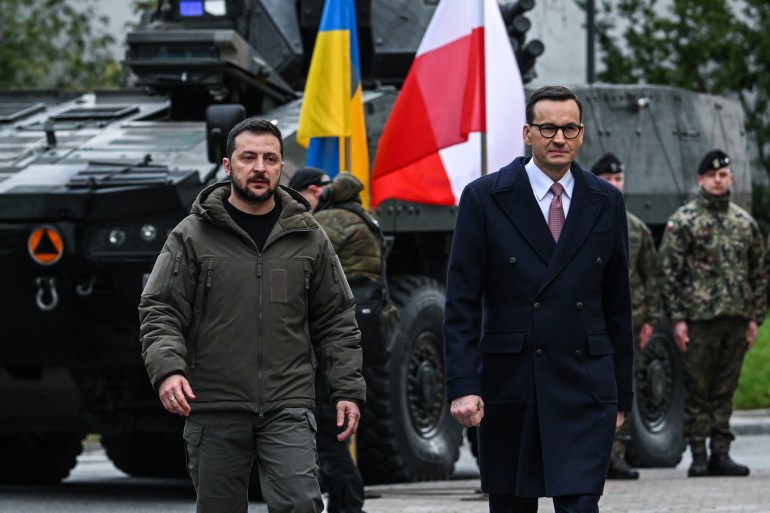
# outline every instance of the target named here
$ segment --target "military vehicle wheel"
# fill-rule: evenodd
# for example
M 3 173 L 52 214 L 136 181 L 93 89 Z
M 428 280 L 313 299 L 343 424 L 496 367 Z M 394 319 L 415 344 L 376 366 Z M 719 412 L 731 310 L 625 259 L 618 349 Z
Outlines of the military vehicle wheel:
M 627 452 L 629 462 L 635 467 L 674 467 L 680 462 L 685 445 L 683 439 L 683 412 L 685 396 L 681 355 L 675 344 L 670 324 L 665 323 L 658 327 L 641 353 L 640 370 L 636 376 L 633 412 L 631 423 L 631 443 Z
M 77 456 L 81 453 L 83 434 L 75 432 L 60 432 L 56 433 L 23 433 L 3 434 L 0 439 L 0 484 L 22 484 L 26 485 L 55 484 L 68 476 L 70 471 L 77 464 Z
M 386 365 L 365 367 L 364 371 L 367 384 L 367 400 L 358 437 L 359 465 L 364 481 L 368 484 L 447 479 L 451 475 L 462 441 L 462 428 L 450 415 L 444 392 L 443 336 L 444 289 L 436 280 L 416 276 L 397 276 L 392 279 L 390 285 L 391 298 L 399 309 L 398 336 Z
M 109 458 L 117 468 L 134 477 L 187 477 L 186 460 L 181 430 L 178 434 L 162 434 L 150 432 L 128 432 L 102 433 L 101 442 Z

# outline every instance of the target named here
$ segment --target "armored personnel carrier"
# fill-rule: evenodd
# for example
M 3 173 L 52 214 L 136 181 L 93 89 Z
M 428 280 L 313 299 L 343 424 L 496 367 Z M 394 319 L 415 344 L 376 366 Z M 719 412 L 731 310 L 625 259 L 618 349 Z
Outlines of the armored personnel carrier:
M 137 306 L 140 292 L 168 231 L 188 213 L 196 193 L 207 183 L 222 178 L 221 159 L 228 129 L 245 115 L 259 115 L 277 122 L 285 136 L 285 175 L 304 165 L 305 153 L 294 138 L 301 103 L 300 96 L 323 6 L 323 0 L 161 0 L 148 25 L 128 35 L 126 63 L 133 75 L 133 88 L 75 96 L 53 91 L 0 91 L 0 261 L 4 279 L 0 294 L 0 453 L 0 482 L 44 483 L 62 480 L 75 464 L 85 433 L 98 433 L 110 459 L 122 470 L 134 476 L 184 475 L 182 421 L 162 410 L 139 356 Z M 456 209 L 386 200 L 376 212 L 393 243 L 388 263 L 392 298 L 400 308 L 400 338 L 385 354 L 365 354 L 369 396 L 358 438 L 359 465 L 367 484 L 446 478 L 452 473 L 464 433 L 450 416 L 443 392 L 442 329 L 445 274 Z M 748 202 L 750 185 L 741 110 L 734 102 L 667 87 L 575 86 L 586 103 L 586 141 L 579 159 L 587 165 L 609 149 L 626 161 L 628 207 L 659 231 L 668 215 L 687 198 L 694 181 L 690 167 L 709 147 L 722 146 L 734 158 L 737 194 Z M 366 119 L 371 154 L 437 2 L 405 0 L 357 0 Z M 645 373 L 639 387 L 635 441 L 640 464 L 673 465 L 681 457 L 681 383 L 678 359 L 667 331 L 661 328 L 645 354 Z M 532 0 L 500 5 L 512 35 L 527 23 L 520 20 Z M 525 44 L 513 40 L 521 67 L 531 67 L 543 44 Z

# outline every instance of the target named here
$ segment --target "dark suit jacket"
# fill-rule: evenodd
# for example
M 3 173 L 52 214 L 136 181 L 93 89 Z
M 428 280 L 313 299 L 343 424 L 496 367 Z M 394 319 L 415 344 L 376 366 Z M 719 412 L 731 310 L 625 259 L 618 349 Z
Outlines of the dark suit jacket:
M 627 225 L 622 193 L 573 162 L 575 186 L 559 244 L 554 242 L 524 169 L 527 158 L 519 158 L 499 171 L 469 183 L 461 198 L 449 264 L 444 332 L 445 336 L 446 387 L 448 400 L 471 394 L 482 396 L 486 414 L 478 430 L 482 488 L 489 493 L 512 493 L 526 497 L 602 493 L 614 436 L 616 412 L 632 409 L 632 344 L 631 307 L 627 255 Z

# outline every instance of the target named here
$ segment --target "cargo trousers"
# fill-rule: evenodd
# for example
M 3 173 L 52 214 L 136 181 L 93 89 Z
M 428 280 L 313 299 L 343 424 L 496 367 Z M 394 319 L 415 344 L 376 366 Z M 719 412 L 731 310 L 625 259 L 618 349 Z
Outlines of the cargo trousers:
M 197 513 L 247 513 L 249 473 L 254 458 L 256 462 L 263 498 L 270 513 L 320 513 L 324 508 L 319 484 L 315 442 L 316 423 L 313 411 L 306 408 L 287 408 L 260 416 L 254 413 L 229 411 L 192 413 L 185 422 L 184 435 L 188 471 L 194 485 L 197 497 Z
M 684 372 L 684 379 L 687 396 L 685 403 L 684 436 L 696 453 L 705 450 L 705 439 L 710 438 L 711 453 L 727 454 L 734 436 L 730 428 L 729 422 L 733 409 L 733 396 L 738 385 L 744 357 L 748 347 L 746 336 L 748 320 L 740 317 L 719 317 L 706 321 L 688 321 L 688 334 L 690 341 L 687 351 L 683 354 Z

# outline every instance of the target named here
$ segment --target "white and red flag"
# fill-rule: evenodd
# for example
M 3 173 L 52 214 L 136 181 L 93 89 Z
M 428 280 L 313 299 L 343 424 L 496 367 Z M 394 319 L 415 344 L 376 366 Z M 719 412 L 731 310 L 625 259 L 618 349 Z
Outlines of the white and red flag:
M 441 0 L 435 11 L 379 141 L 372 174 L 372 207 L 385 200 L 394 199 L 440 205 L 456 205 L 464 186 L 482 174 L 482 134 L 486 134 L 486 168 L 495 171 L 523 153 L 522 128 L 525 121 L 525 94 L 519 69 L 496 0 Z

